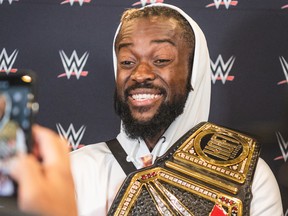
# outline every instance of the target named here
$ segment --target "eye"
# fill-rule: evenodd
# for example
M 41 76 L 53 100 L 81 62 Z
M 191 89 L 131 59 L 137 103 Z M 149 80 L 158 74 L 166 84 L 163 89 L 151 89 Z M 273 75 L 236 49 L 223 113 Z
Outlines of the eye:
M 122 65 L 128 65 L 135 64 L 131 61 L 123 61 L 119 63 Z
M 171 60 L 169 59 L 158 59 L 154 61 L 154 64 L 159 66 L 163 66 L 168 64 Z
M 135 62 L 126 60 L 120 62 L 121 67 L 126 68 L 130 68 L 134 66 L 135 64 Z

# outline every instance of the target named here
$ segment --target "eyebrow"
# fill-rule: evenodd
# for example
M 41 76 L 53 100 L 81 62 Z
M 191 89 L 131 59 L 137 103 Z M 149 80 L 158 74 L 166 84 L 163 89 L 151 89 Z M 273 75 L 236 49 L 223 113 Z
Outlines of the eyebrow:
M 158 44 L 163 43 L 168 43 L 172 45 L 172 46 L 176 46 L 176 44 L 172 41 L 169 39 L 160 39 L 158 40 L 152 40 L 151 43 L 160 43 Z
M 133 43 L 120 43 L 117 49 L 118 53 L 119 52 L 121 48 L 127 47 L 133 45 Z
M 156 39 L 158 40 L 153 40 L 149 43 L 155 43 L 159 44 L 164 43 L 168 43 L 172 45 L 172 46 L 176 46 L 176 44 L 172 41 L 169 39 Z M 133 45 L 133 43 L 120 43 L 117 50 L 119 51 L 117 52 L 119 52 L 121 48 L 128 47 Z

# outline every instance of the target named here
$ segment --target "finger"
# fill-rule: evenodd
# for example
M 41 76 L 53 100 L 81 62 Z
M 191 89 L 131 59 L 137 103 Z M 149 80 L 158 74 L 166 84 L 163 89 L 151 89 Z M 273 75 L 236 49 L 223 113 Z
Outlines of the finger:
M 27 179 L 31 179 L 31 176 L 33 176 L 33 180 L 38 180 L 39 178 L 38 176 L 42 173 L 41 170 L 41 165 L 33 155 L 18 154 L 20 155 L 15 156 L 12 158 L 7 162 L 7 166 L 9 170 L 9 175 L 14 179 L 20 184 L 22 184 L 22 181 L 26 186 L 26 184 L 30 185 L 30 183 L 33 184 L 33 181 L 27 181 Z M 36 173 L 37 175 L 34 174 Z
M 57 163 L 61 161 L 65 163 L 68 159 L 68 151 L 67 142 L 60 138 L 56 133 L 51 130 L 47 128 L 42 127 L 38 125 L 34 125 L 32 129 L 34 139 L 39 148 L 39 152 L 43 160 L 43 163 L 47 165 L 51 165 Z
M 32 155 L 25 155 L 24 154 L 15 156 L 9 163 L 10 169 L 10 176 L 17 182 L 18 188 L 18 205 L 21 210 L 28 213 L 37 213 L 39 208 L 43 205 L 42 197 L 46 196 L 49 185 L 46 180 L 42 167 L 38 160 Z M 34 204 L 37 203 L 37 205 Z

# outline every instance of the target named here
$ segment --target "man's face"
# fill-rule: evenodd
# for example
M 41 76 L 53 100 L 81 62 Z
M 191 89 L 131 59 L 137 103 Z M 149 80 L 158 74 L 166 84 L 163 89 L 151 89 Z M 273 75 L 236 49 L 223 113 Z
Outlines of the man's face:
M 182 36 L 183 31 L 179 26 L 176 20 L 158 17 L 150 18 L 138 18 L 130 21 L 124 24 L 116 42 L 117 68 L 117 77 L 116 81 L 117 93 L 117 100 L 124 104 L 131 116 L 133 120 L 141 124 L 149 124 L 161 111 L 161 107 L 168 105 L 170 110 L 172 106 L 179 106 L 180 102 L 182 107 L 177 115 L 182 113 L 188 93 L 187 84 L 189 75 L 188 64 L 190 50 Z M 170 114 L 168 109 L 166 116 Z M 172 121 L 178 116 L 174 116 Z M 165 128 L 158 128 L 159 130 Z M 169 126 L 171 122 L 166 127 Z

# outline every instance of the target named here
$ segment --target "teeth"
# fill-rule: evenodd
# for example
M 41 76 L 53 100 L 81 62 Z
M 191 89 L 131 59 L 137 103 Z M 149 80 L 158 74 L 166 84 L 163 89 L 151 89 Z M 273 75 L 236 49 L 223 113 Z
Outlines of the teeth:
M 132 98 L 135 100 L 141 100 L 154 99 L 159 97 L 159 95 L 157 94 L 134 94 L 136 95 L 132 95 Z

